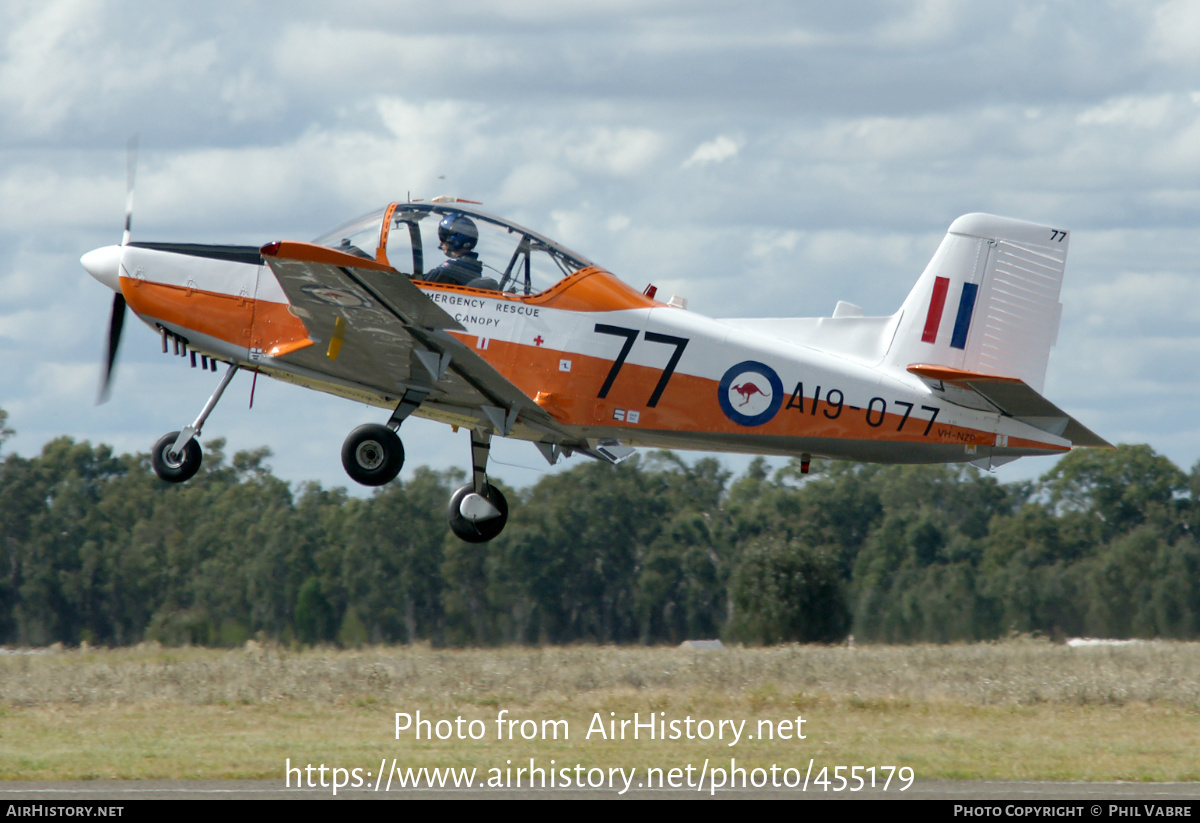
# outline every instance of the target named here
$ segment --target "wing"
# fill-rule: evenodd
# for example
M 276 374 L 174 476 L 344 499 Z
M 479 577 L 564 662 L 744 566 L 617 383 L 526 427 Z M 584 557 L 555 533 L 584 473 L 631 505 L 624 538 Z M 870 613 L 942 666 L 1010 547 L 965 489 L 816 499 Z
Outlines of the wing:
M 434 410 L 443 412 L 448 423 L 467 416 L 502 433 L 553 444 L 570 444 L 573 438 L 529 397 L 469 347 L 448 332 L 464 328 L 401 273 L 378 262 L 307 243 L 284 242 L 263 247 L 262 254 L 290 303 L 289 311 L 303 322 L 309 340 L 283 345 L 270 353 L 294 372 L 319 377 L 397 400 L 412 390 Z

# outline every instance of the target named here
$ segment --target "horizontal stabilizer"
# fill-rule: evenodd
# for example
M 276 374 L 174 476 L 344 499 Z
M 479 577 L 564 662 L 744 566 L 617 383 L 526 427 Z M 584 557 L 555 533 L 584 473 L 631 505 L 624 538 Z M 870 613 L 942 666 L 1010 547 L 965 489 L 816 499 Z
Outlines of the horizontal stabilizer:
M 1047 399 L 1019 378 L 997 376 L 934 365 L 915 364 L 908 367 L 907 371 L 921 378 L 946 401 L 971 408 L 993 410 L 1041 430 L 1068 439 L 1076 446 L 1111 447 L 1108 443 Z

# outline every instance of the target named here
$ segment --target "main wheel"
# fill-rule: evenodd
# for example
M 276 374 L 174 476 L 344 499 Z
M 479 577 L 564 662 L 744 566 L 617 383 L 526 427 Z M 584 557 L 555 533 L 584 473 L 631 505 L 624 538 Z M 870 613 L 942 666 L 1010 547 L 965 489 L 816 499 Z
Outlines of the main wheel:
M 171 450 L 180 433 L 173 432 L 165 435 L 157 441 L 152 452 L 152 467 L 159 478 L 169 483 L 182 483 L 193 477 L 201 466 L 202 452 L 198 443 L 193 437 L 183 448 L 182 453 L 176 453 Z
M 447 512 L 450 528 L 461 540 L 471 543 L 480 543 L 489 541 L 499 535 L 506 525 L 508 514 L 508 504 L 502 493 L 494 487 L 488 486 L 482 498 L 498 511 L 498 515 L 487 511 L 487 507 L 479 505 L 479 500 L 467 501 L 468 495 L 474 495 L 474 485 L 469 483 L 456 490 L 449 502 Z M 467 500 L 466 512 L 464 512 L 464 502 Z
M 354 481 L 367 486 L 381 486 L 393 480 L 401 470 L 405 456 L 402 442 L 395 432 L 385 426 L 374 424 L 365 424 L 352 431 L 342 446 L 342 461 L 346 472 Z

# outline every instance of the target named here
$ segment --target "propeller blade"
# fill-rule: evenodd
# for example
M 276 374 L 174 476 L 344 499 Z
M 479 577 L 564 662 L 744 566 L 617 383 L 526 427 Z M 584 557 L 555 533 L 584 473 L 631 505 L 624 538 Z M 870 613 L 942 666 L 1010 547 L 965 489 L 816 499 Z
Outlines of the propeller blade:
M 110 387 L 126 313 L 126 301 L 117 284 L 113 300 L 108 331 L 107 348 L 101 384 L 96 403 L 101 405 L 108 400 Z M 124 228 L 121 243 L 122 248 L 130 242 L 134 185 L 137 162 L 138 135 L 134 134 L 129 139 L 127 145 L 127 198 Z
M 135 134 L 129 138 L 127 145 L 127 204 L 125 222 L 121 245 L 124 246 L 128 244 L 131 234 L 131 221 L 132 215 L 134 183 L 137 161 L 138 136 Z
M 114 295 L 110 319 L 105 366 L 101 387 L 97 400 L 97 405 L 108 401 L 110 384 L 114 368 L 126 311 L 126 302 L 124 296 L 119 292 Z

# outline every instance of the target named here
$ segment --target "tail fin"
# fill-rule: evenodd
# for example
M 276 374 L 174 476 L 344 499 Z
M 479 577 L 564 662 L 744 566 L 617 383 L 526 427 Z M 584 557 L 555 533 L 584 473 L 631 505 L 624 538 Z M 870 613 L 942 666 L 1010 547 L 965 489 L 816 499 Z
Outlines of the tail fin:
M 903 370 L 913 364 L 930 364 L 983 374 L 1018 378 L 1040 393 L 1043 387 L 1050 348 L 1055 344 L 1061 313 L 1059 297 L 1069 243 L 1068 231 L 985 214 L 969 214 L 955 220 L 923 274 L 901 308 L 900 322 L 884 362 Z

